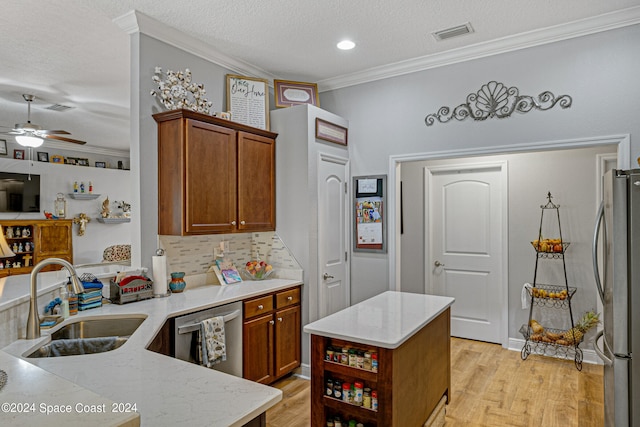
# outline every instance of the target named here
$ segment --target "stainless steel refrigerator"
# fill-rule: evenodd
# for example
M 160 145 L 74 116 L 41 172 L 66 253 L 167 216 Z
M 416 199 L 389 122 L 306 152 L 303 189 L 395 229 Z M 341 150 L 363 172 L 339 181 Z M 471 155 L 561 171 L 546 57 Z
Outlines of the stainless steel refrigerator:
M 603 302 L 603 329 L 594 340 L 594 349 L 604 363 L 604 383 L 605 427 L 640 427 L 640 169 L 634 170 L 611 170 L 604 175 L 604 196 L 596 222 L 593 240 L 593 255 L 594 271 L 599 294 Z M 602 267 L 598 268 L 598 244 L 601 244 Z M 601 269 L 603 280 L 599 280 Z M 633 354 L 636 360 L 634 365 Z

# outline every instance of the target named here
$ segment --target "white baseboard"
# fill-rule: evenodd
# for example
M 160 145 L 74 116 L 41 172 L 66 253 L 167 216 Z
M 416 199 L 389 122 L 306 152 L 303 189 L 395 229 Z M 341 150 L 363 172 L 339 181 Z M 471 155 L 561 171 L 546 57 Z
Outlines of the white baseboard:
M 582 349 L 583 355 L 583 363 L 595 364 L 602 365 L 603 363 L 601 359 L 597 355 L 594 350 L 590 349 Z M 514 351 L 521 352 L 522 349 L 525 343 L 524 339 L 513 338 L 509 338 L 508 349 Z

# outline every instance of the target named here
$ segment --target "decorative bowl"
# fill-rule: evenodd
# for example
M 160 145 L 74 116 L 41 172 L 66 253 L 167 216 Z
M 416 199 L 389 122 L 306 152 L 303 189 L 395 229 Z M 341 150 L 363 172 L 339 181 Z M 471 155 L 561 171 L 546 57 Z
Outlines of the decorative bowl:
M 246 278 L 250 280 L 263 280 L 268 278 L 273 273 L 273 269 L 271 265 L 263 261 L 249 261 L 241 271 Z

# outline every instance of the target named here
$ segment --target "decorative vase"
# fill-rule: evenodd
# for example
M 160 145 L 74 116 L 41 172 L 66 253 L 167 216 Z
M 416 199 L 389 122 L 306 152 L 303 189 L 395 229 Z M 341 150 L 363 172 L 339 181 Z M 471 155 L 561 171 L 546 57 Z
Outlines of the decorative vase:
M 186 282 L 184 280 L 185 272 L 172 272 L 171 275 L 171 280 L 169 284 L 170 290 L 174 293 L 178 293 L 183 292 L 186 286 Z

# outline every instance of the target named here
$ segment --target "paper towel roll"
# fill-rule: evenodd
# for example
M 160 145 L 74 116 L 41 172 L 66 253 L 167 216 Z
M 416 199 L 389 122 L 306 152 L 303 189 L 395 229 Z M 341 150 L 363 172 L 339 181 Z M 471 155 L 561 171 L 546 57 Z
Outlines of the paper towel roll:
M 165 295 L 167 292 L 168 280 L 167 282 L 166 262 L 166 258 L 163 254 L 162 256 L 152 256 L 153 283 L 153 295 Z

